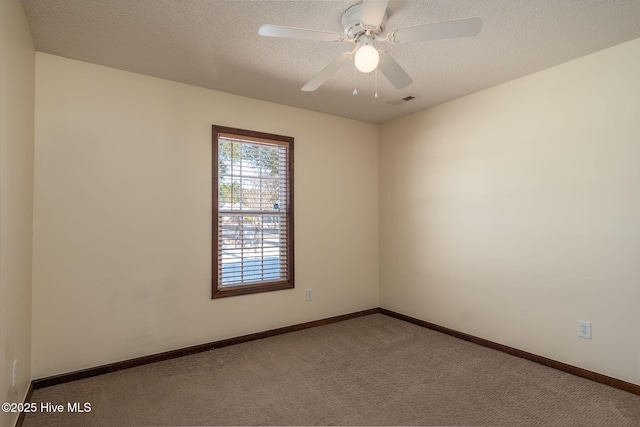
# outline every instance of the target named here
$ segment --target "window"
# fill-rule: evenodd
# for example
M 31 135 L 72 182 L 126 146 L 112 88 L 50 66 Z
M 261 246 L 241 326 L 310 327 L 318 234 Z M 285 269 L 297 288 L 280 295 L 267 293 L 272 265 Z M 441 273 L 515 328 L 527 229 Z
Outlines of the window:
M 294 288 L 293 216 L 293 138 L 250 131 L 213 126 L 213 283 L 212 298 L 216 298 Z

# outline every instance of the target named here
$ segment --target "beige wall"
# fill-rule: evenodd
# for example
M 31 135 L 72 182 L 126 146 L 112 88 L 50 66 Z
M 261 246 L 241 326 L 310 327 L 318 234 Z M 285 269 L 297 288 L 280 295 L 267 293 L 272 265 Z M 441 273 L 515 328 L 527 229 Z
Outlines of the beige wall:
M 640 39 L 381 125 L 380 134 L 380 214 L 381 306 L 441 325 L 638 384 L 640 380 L 640 88 Z M 577 320 L 593 321 L 593 340 L 577 338 Z
M 17 0 L 0 1 L 0 402 L 22 402 L 31 379 L 31 273 L 33 178 L 35 53 L 30 34 L 21 5 Z M 0 426 L 12 426 L 17 414 L 0 412 Z M 16 387 L 12 387 L 12 376 L 13 362 L 17 359 Z
M 378 271 L 378 189 L 377 126 L 185 85 L 40 53 L 36 56 L 36 135 L 34 216 L 33 323 L 33 378 L 40 377 L 379 306 Z M 262 294 L 211 300 L 211 124 L 242 128 L 294 137 L 296 254 L 296 289 Z M 313 288 L 314 301 L 305 302 L 305 289 Z

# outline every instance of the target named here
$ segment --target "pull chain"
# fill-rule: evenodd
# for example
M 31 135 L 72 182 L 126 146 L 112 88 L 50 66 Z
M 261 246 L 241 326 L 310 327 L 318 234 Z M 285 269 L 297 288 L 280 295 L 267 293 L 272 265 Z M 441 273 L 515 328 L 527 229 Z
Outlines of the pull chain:
M 377 99 L 378 99 L 378 70 L 376 67 L 375 72 L 375 91 L 374 98 Z
M 358 92 L 356 86 L 356 74 L 357 70 L 356 69 L 355 62 L 354 60 L 353 75 L 353 83 L 354 87 L 353 94 L 354 96 L 358 94 Z

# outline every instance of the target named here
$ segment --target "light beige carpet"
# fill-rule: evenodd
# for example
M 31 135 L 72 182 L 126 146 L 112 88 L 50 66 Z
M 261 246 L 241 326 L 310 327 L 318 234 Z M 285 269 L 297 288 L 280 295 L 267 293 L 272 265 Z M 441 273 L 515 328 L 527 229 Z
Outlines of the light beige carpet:
M 159 425 L 421 425 L 596 426 L 640 426 L 640 396 L 622 391 L 379 314 L 355 319 L 117 372 L 34 391 L 32 401 L 54 403 L 91 402 L 91 412 L 82 414 L 28 414 L 23 426 L 96 426 Z

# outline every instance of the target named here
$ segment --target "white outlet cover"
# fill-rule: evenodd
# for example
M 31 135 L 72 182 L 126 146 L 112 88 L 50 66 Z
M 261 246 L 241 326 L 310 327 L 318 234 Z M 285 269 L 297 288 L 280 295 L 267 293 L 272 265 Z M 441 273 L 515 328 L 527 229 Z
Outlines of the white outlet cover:
M 578 336 L 582 338 L 590 339 L 592 338 L 591 329 L 591 323 L 592 322 L 579 320 L 578 322 L 579 326 L 578 331 Z

